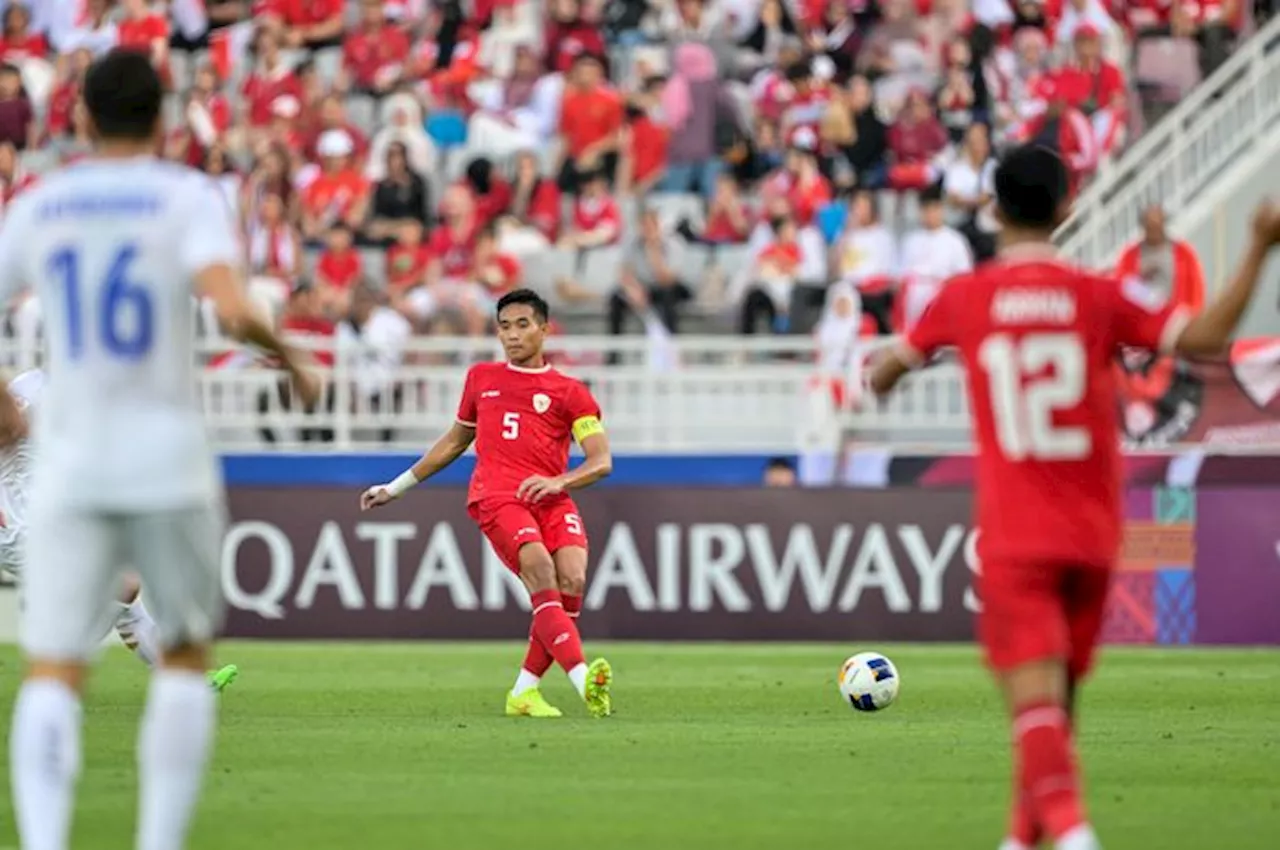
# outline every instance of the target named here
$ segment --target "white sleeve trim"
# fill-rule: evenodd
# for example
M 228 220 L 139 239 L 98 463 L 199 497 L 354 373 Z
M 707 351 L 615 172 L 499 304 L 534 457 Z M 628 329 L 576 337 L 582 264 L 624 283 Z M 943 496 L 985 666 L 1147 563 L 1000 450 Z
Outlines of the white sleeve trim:
M 474 429 L 477 427 L 477 423 L 468 421 L 461 418 L 455 418 L 456 423 L 468 428 Z
M 1192 317 L 1189 310 L 1184 307 L 1179 307 L 1173 311 L 1166 321 L 1159 338 L 1159 353 L 1169 355 L 1174 354 L 1181 336 L 1190 322 Z

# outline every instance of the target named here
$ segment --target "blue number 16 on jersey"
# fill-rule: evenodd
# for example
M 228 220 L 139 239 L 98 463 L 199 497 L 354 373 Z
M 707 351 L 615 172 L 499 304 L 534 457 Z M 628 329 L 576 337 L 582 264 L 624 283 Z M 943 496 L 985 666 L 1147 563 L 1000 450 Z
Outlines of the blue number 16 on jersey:
M 151 295 L 143 286 L 130 280 L 130 269 L 139 251 L 135 244 L 124 244 L 115 254 L 102 285 L 90 287 L 90 297 L 100 289 L 100 297 L 90 307 L 90 315 L 97 318 L 98 333 L 103 347 L 109 355 L 122 359 L 139 359 L 147 354 L 153 343 L 154 311 Z M 77 359 L 83 354 L 85 346 L 84 296 L 79 254 L 75 248 L 65 247 L 56 251 L 49 259 L 49 273 L 63 282 L 68 323 L 68 346 L 71 359 Z

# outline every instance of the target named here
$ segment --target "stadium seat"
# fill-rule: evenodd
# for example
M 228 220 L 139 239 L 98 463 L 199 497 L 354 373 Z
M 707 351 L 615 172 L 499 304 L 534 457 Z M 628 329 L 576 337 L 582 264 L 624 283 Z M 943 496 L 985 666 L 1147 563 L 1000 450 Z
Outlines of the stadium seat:
M 359 249 L 361 264 L 365 277 L 378 288 L 385 288 L 386 284 L 385 272 L 386 260 L 386 252 L 380 248 L 363 247 Z
M 607 296 L 618 287 L 623 247 L 615 245 L 583 250 L 582 270 L 578 280 L 583 287 L 599 295 Z
M 656 211 L 665 229 L 671 229 L 677 226 L 682 220 L 687 219 L 698 229 L 702 226 L 704 217 L 703 201 L 699 195 L 683 193 L 652 193 L 645 198 L 645 206 Z
M 553 249 L 529 257 L 526 261 L 524 267 L 525 284 L 549 299 L 555 298 L 555 284 L 558 279 L 572 277 L 577 267 L 577 257 L 576 252 L 557 249 Z
M 827 204 L 817 212 L 817 224 L 824 238 L 828 245 L 833 244 L 837 241 L 845 228 L 847 217 L 847 209 L 846 205 L 837 201 Z
M 378 129 L 378 105 L 376 100 L 370 96 L 359 94 L 353 94 L 348 96 L 345 102 L 347 117 L 351 124 L 367 136 L 372 137 Z
M 448 111 L 438 111 L 431 114 L 426 121 L 426 131 L 439 148 L 446 150 L 459 147 L 466 143 L 467 135 L 467 125 L 465 117 L 458 112 Z
M 735 276 L 750 263 L 751 255 L 750 248 L 746 245 L 719 245 L 715 249 L 714 263 L 722 272 L 730 277 Z

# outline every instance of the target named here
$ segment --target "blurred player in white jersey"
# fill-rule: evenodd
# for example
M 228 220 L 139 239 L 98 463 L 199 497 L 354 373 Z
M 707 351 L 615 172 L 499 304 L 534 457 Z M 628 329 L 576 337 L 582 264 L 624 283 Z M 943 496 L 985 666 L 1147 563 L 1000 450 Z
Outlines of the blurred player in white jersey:
M 305 404 L 314 403 L 320 388 L 297 354 L 257 317 L 244 294 L 240 240 L 222 195 L 202 174 L 154 159 L 161 136 L 162 85 L 146 54 L 116 50 L 95 62 L 85 77 L 82 95 L 98 150 L 95 157 L 54 174 L 10 206 L 0 233 L 0 300 L 32 286 L 44 312 L 48 370 L 35 427 L 23 571 L 21 641 L 28 668 L 15 704 L 9 745 L 14 806 L 22 850 L 67 850 L 81 750 L 81 693 L 88 664 L 107 628 L 126 565 L 140 577 L 154 621 L 159 653 L 139 736 L 138 850 L 182 849 L 212 747 L 217 701 L 204 676 L 224 610 L 218 571 L 226 500 L 194 392 L 195 349 L 190 303 L 194 292 L 212 300 L 226 331 L 281 358 Z
M 29 438 L 32 418 L 44 385 L 44 372 L 34 369 L 20 374 L 0 391 L 0 569 L 21 580 L 26 538 L 26 504 L 33 447 Z M 156 624 L 142 601 L 140 583 L 130 574 L 123 578 L 120 590 L 112 607 L 113 627 L 123 643 L 148 667 L 155 668 L 160 656 Z M 228 664 L 209 674 L 210 686 L 221 692 L 234 681 L 238 674 L 236 665 Z

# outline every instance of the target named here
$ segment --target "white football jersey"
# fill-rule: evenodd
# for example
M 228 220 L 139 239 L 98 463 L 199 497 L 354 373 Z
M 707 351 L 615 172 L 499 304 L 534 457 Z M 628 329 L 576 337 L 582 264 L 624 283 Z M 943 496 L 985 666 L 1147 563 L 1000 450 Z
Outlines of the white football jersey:
M 32 443 L 28 438 L 0 450 L 0 569 L 16 573 L 20 571 L 26 523 L 26 507 Z M 29 422 L 33 421 L 44 382 L 43 374 L 38 368 L 21 373 L 8 384 L 8 392 L 12 395 Z
M 214 184 L 201 173 L 148 156 L 124 160 L 89 160 L 51 175 L 15 201 L 0 228 L 0 297 L 7 301 L 26 286 L 35 290 L 43 312 L 46 349 L 45 380 L 34 435 L 40 450 L 33 464 L 31 501 L 48 496 L 60 505 L 95 510 L 138 511 L 179 508 L 219 497 L 222 484 L 195 396 L 195 329 L 190 307 L 196 273 L 218 264 L 240 265 L 241 249 L 231 212 Z

